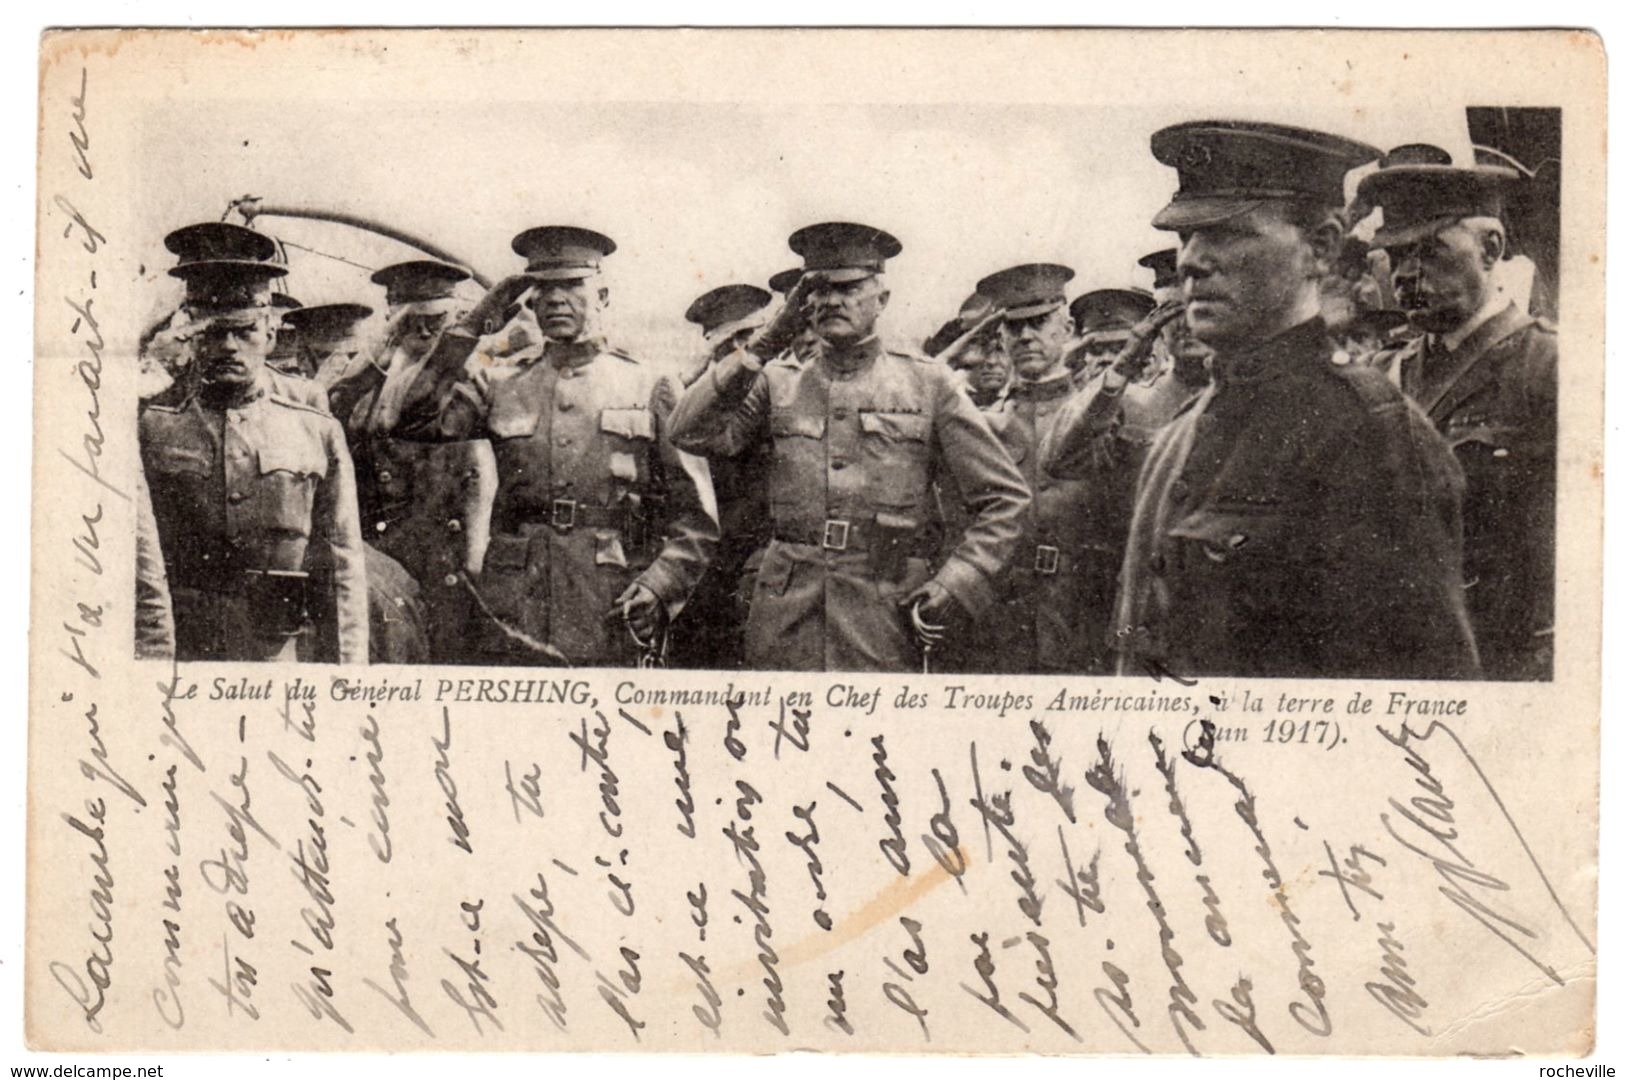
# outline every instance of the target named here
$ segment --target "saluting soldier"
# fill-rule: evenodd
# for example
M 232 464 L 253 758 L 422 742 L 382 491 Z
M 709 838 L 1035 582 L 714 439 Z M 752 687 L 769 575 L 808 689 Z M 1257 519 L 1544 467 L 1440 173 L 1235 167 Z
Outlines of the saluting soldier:
M 1373 361 L 1379 367 L 1396 369 L 1400 385 L 1430 418 L 1451 447 L 1467 478 L 1464 512 L 1466 594 L 1486 678 L 1550 679 L 1555 583 L 1557 333 L 1554 326 L 1526 315 L 1502 287 L 1499 269 L 1511 255 L 1502 208 L 1516 172 L 1498 167 L 1455 168 L 1447 164 L 1393 164 L 1368 175 L 1360 186 L 1361 198 L 1382 208 L 1383 222 L 1372 243 L 1388 252 L 1397 295 L 1419 337 Z
M 266 367 L 273 371 L 300 378 L 308 378 L 309 373 L 303 370 L 297 344 L 297 334 L 288 321 L 288 316 L 303 307 L 302 302 L 285 291 L 272 291 L 272 307 L 276 322 L 276 336 L 266 360 Z
M 345 372 L 356 373 L 366 345 L 359 333 L 359 325 L 373 313 L 369 306 L 351 303 L 291 307 L 282 314 L 279 342 L 286 336 L 294 347 L 296 366 L 289 369 L 288 377 L 309 402 L 329 409 L 327 391 Z M 368 600 L 370 662 L 377 664 L 428 664 L 434 657 L 430 647 L 431 620 L 419 584 L 401 564 L 369 542 L 364 547 Z
M 260 233 L 227 223 L 204 223 L 171 232 L 164 243 L 180 260 L 170 273 L 185 282 L 184 328 L 192 353 L 189 369 L 167 402 L 150 401 L 139 417 L 141 450 L 173 606 L 177 660 L 291 660 L 320 633 L 342 663 L 366 663 L 368 656 L 366 589 L 352 465 L 340 428 L 330 415 L 274 392 L 264 363 L 274 335 L 270 281 L 286 272 L 272 261 L 276 245 Z
M 720 457 L 708 461 L 720 526 L 720 542 L 716 557 L 673 629 L 670 660 L 673 666 L 736 669 L 744 664 L 744 627 L 761 553 L 769 539 L 767 498 L 761 480 L 771 463 L 765 452 L 736 458 Z M 708 291 L 696 299 L 685 312 L 685 319 L 701 328 L 705 347 L 704 364 L 683 381 L 688 386 L 765 324 L 773 294 L 750 284 L 731 284 Z
M 274 310 L 273 343 L 266 360 L 266 373 L 272 390 L 286 397 L 325 411 L 331 411 L 325 388 L 311 379 L 302 364 L 295 325 L 289 322 L 289 317 L 303 308 L 301 302 L 284 291 L 272 291 L 272 306 Z
M 616 245 L 601 233 L 575 227 L 546 225 L 515 236 L 512 248 L 527 260 L 526 272 L 505 280 L 445 334 L 413 388 L 403 414 L 414 437 L 433 439 L 491 438 L 498 475 L 491 541 L 477 585 L 483 607 L 474 637 L 481 661 L 493 663 L 558 662 L 602 666 L 660 662 L 666 626 L 679 614 L 714 556 L 718 529 L 706 463 L 677 451 L 668 436 L 668 418 L 679 394 L 674 378 L 605 344 L 603 320 L 609 297 L 600 266 Z M 523 296 L 545 340 L 508 357 L 499 377 L 476 351 L 481 333 L 500 335 L 509 305 Z
M 995 600 L 995 584 L 1014 554 L 1029 493 L 1010 458 L 942 362 L 887 348 L 874 327 L 890 296 L 883 278 L 886 260 L 902 250 L 897 240 L 881 230 L 844 222 L 802 228 L 788 242 L 804 260 L 804 274 L 773 321 L 689 387 L 672 420 L 673 441 L 693 453 L 735 457 L 768 446 L 773 461 L 766 483 L 773 531 L 754 590 L 746 633 L 747 664 L 756 669 L 918 671 L 956 612 L 979 617 Z M 932 572 L 933 480 L 950 472 L 974 518 L 951 553 Z M 812 360 L 783 354 L 809 322 L 822 343 Z
M 366 347 L 362 326 L 373 315 L 373 309 L 365 304 L 343 302 L 308 306 L 283 314 L 283 326 L 292 329 L 296 337 L 303 374 L 325 390 L 331 388 L 344 375 L 364 362 L 361 358 Z
M 1152 225 L 1178 233 L 1185 314 L 1195 335 L 1215 350 L 1213 383 L 1158 435 L 1141 475 L 1119 597 L 1120 673 L 1168 672 L 1178 675 L 1337 677 L 1470 677 L 1478 670 L 1460 576 L 1461 471 L 1431 424 L 1379 373 L 1362 365 L 1332 365 L 1332 346 L 1319 313 L 1318 278 L 1332 271 L 1342 240 L 1343 185 L 1347 171 L 1378 156 L 1372 147 L 1331 135 L 1273 124 L 1202 120 L 1159 130 L 1150 141 L 1155 157 L 1178 170 L 1180 188 Z
M 1076 385 L 1085 385 L 1113 362 L 1128 339 L 1129 331 L 1155 306 L 1152 297 L 1139 289 L 1105 288 L 1083 293 L 1071 302 L 1070 311 L 1077 339 L 1068 352 L 1066 363 L 1073 373 Z
M 805 322 L 791 340 L 788 348 L 796 357 L 804 362 L 811 360 L 821 346 L 821 340 L 812 326 Z M 791 267 L 773 274 L 768 281 L 770 290 L 779 296 L 787 299 L 804 272 L 802 267 Z
M 1105 645 L 1111 582 L 1115 577 L 1114 553 L 1094 537 L 1101 508 L 1096 492 L 1077 480 L 1059 478 L 1043 467 L 1037 450 L 1074 388 L 1064 358 L 1075 324 L 1065 298 L 1065 285 L 1075 274 L 1069 267 L 1051 264 L 1027 264 L 1001 271 L 978 282 L 976 291 L 1003 314 L 997 326 L 1003 350 L 1013 363 L 1014 376 L 1003 411 L 1003 441 L 1033 494 L 1023 533 L 1023 542 L 1009 572 L 1012 597 L 989 626 L 998 630 L 985 644 L 985 651 L 996 658 L 994 671 L 1106 672 L 1112 655 Z
M 386 266 L 371 276 L 385 291 L 388 327 L 377 358 L 334 385 L 330 393 L 334 412 L 346 425 L 356 463 L 364 535 L 370 544 L 400 564 L 417 582 L 428 620 L 430 655 L 436 663 L 466 662 L 466 629 L 472 607 L 462 576 L 478 564 L 488 537 L 495 468 L 489 444 L 472 441 L 430 446 L 399 433 L 407 391 L 422 370 L 440 334 L 470 306 L 455 295 L 457 286 L 471 277 L 466 269 L 427 258 Z

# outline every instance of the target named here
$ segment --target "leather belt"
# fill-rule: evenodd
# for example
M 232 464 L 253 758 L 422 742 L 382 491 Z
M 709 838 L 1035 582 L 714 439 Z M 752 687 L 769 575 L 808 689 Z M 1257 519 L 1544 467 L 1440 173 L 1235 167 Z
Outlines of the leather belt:
M 1072 551 L 1055 545 L 1039 543 L 1033 544 L 1024 544 L 1013 566 L 1014 570 L 1031 572 L 1043 576 L 1052 576 L 1065 571 L 1074 571 L 1085 564 L 1114 556 L 1113 550 L 1101 546 L 1086 545 Z
M 774 523 L 773 539 L 781 542 L 811 546 L 834 552 L 856 551 L 865 553 L 881 540 L 878 528 L 872 519 L 827 519 L 820 524 L 800 527 L 786 523 Z M 929 555 L 929 547 L 924 538 L 916 535 L 906 538 L 905 545 L 908 555 Z
M 513 527 L 529 523 L 545 524 L 562 533 L 578 527 L 625 529 L 629 513 L 625 507 L 610 507 L 579 502 L 570 498 L 557 498 L 548 503 L 507 514 L 504 519 Z

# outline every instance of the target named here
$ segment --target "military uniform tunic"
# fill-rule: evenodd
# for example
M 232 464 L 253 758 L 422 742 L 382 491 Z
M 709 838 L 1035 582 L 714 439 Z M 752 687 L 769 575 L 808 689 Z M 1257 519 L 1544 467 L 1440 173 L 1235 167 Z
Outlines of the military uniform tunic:
M 474 442 L 434 445 L 402 438 L 376 422 L 383 374 L 369 364 L 360 374 L 334 388 L 330 396 L 343 416 L 355 460 L 363 535 L 370 545 L 400 565 L 417 583 L 417 603 L 426 624 L 430 660 L 443 663 L 470 662 L 465 650 L 471 606 L 462 575 L 477 564 L 487 538 L 495 468 L 489 443 Z M 399 600 L 402 589 L 390 589 Z
M 342 663 L 365 663 L 369 657 L 366 588 L 352 464 L 338 423 L 326 413 L 266 391 L 265 380 L 248 400 L 217 408 L 196 395 L 176 405 L 149 404 L 140 419 L 141 450 L 174 609 L 177 660 L 293 660 L 318 631 Z
M 1115 667 L 1115 612 L 1119 581 L 1140 472 L 1152 442 L 1163 427 L 1198 390 L 1167 373 L 1152 384 L 1132 382 L 1113 395 L 1099 375 L 1064 402 L 1038 438 L 1038 469 L 1079 484 L 1083 505 L 1079 545 L 1086 559 L 1077 574 L 1081 644 L 1091 673 L 1107 673 Z
M 1089 485 L 1057 476 L 1041 466 L 1038 449 L 1074 388 L 1070 372 L 1062 368 L 1058 375 L 1038 382 L 1014 380 L 1004 400 L 987 413 L 991 425 L 1023 475 L 1033 498 L 1022 524 L 1022 541 L 1004 581 L 1010 600 L 990 611 L 972 636 L 978 643 L 969 669 L 997 672 L 1104 672 L 1110 655 L 1104 646 L 1110 599 L 1096 586 L 1102 564 L 1111 560 L 1094 535 L 1097 508 Z M 1116 565 L 1106 571 L 1114 579 Z
M 937 361 L 887 349 L 873 336 L 842 355 L 830 347 L 810 362 L 782 356 L 752 374 L 742 353 L 732 354 L 689 388 L 673 417 L 673 440 L 690 452 L 731 457 L 768 446 L 772 461 L 765 480 L 774 537 L 762 559 L 745 632 L 748 666 L 802 670 L 918 670 L 922 657 L 899 603 L 932 575 L 929 538 L 937 524 L 932 494 L 934 479 L 949 471 L 974 518 L 933 576 L 972 617 L 982 614 L 995 599 L 995 583 L 1015 553 L 1030 495 L 1009 457 L 947 368 Z
M 763 480 L 770 462 L 764 446 L 740 458 L 718 457 L 707 459 L 716 500 L 720 534 L 717 555 L 672 630 L 669 659 L 673 667 L 735 670 L 744 666 L 744 634 L 755 577 L 770 534 L 771 523 Z M 689 385 L 708 369 L 704 368 L 684 380 Z
M 1556 397 L 1557 336 L 1553 329 L 1509 305 L 1473 331 L 1450 353 L 1439 339 L 1423 337 L 1376 357 L 1373 364 L 1396 371 L 1401 385 L 1445 437 L 1465 473 L 1464 526 L 1464 571 L 1467 599 L 1485 676 L 1494 679 L 1551 679 L 1555 581 Z
M 678 452 L 668 438 L 667 420 L 678 396 L 672 379 L 632 358 L 594 343 L 563 345 L 551 342 L 516 353 L 498 375 L 476 361 L 435 384 L 426 376 L 412 391 L 402 426 L 420 437 L 492 440 L 498 483 L 491 519 L 491 539 L 477 587 L 492 618 L 479 619 L 475 645 L 489 662 L 537 660 L 517 632 L 581 665 L 627 665 L 637 662 L 641 652 L 613 608 L 615 600 L 636 580 L 661 600 L 668 618 L 677 616 L 714 555 L 718 529 L 706 463 Z M 473 339 L 463 338 L 463 355 L 473 350 Z
M 1331 364 L 1332 346 L 1318 317 L 1215 366 L 1215 381 L 1165 428 L 1153 446 L 1141 475 L 1119 597 L 1120 674 L 1168 671 L 1179 676 L 1455 678 L 1475 676 L 1478 667 L 1460 579 L 1462 472 L 1431 424 L 1374 369 Z

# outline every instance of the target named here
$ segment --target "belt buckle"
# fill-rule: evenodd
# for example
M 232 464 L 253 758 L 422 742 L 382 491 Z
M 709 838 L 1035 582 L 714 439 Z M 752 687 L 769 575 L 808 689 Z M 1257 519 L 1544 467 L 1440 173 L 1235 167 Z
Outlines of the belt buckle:
M 1036 549 L 1034 568 L 1037 573 L 1045 575 L 1053 575 L 1058 572 L 1059 564 L 1059 550 L 1056 546 L 1038 545 Z
M 824 522 L 821 545 L 824 549 L 838 552 L 847 550 L 850 535 L 850 521 L 830 519 Z
M 575 524 L 577 501 L 572 498 L 556 498 L 551 502 L 550 517 L 550 522 L 555 529 L 561 532 L 566 532 L 572 529 Z

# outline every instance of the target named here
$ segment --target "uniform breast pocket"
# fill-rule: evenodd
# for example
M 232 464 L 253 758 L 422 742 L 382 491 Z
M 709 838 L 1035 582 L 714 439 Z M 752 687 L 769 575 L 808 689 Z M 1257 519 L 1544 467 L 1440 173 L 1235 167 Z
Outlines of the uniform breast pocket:
M 170 445 L 158 445 L 148 448 L 145 457 L 149 470 L 159 476 L 174 476 L 207 477 L 213 468 L 212 456 L 204 449 Z
M 770 487 L 775 505 L 775 515 L 780 516 L 803 504 L 822 506 L 824 496 L 825 440 L 826 424 L 824 416 L 799 413 L 791 410 L 774 410 L 770 418 L 770 432 L 773 444 L 773 479 Z
M 540 421 L 540 409 L 519 391 L 522 387 L 497 382 L 491 386 L 491 399 L 486 425 L 493 437 L 498 439 L 527 438 L 535 435 Z
M 327 474 L 327 459 L 318 446 L 269 446 L 258 450 L 257 461 L 259 474 L 255 498 L 256 520 L 271 530 L 309 536 L 316 486 Z
M 633 408 L 606 408 L 600 412 L 599 423 L 600 431 L 608 436 L 608 461 L 612 479 L 622 486 L 632 486 L 644 479 L 647 467 L 645 459 L 656 438 L 653 414 L 649 410 Z
M 869 411 L 860 414 L 866 474 L 871 499 L 877 506 L 894 510 L 912 509 L 920 505 L 926 495 L 928 481 L 930 418 L 922 414 Z

